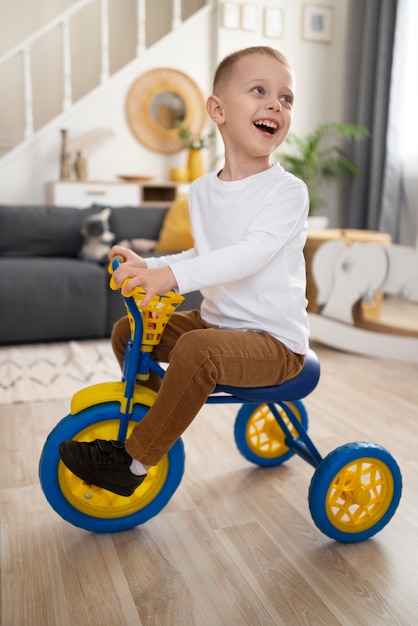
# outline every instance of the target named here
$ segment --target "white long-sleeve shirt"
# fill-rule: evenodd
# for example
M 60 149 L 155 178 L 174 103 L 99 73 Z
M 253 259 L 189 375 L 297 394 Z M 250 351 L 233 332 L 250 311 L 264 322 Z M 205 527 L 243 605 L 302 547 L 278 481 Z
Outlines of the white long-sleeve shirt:
M 307 235 L 308 193 L 304 183 L 284 170 L 278 163 L 267 170 L 237 181 L 222 181 L 214 172 L 197 179 L 191 186 L 189 193 L 189 207 L 195 248 L 178 254 L 147 259 L 148 268 L 169 265 L 176 279 L 180 294 L 200 289 L 203 296 L 200 315 L 209 323 L 221 328 L 266 331 L 281 341 L 296 353 L 305 354 L 308 348 L 309 327 L 305 293 L 306 283 L 303 250 Z

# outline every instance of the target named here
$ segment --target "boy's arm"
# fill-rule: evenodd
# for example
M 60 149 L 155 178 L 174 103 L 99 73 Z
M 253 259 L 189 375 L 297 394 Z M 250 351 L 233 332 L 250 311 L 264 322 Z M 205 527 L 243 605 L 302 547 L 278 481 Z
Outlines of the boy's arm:
M 193 248 L 183 252 L 155 257 L 148 257 L 145 259 L 147 267 L 151 269 L 165 266 L 170 265 L 189 259 L 191 259 L 197 256 L 197 251 Z
M 254 232 L 245 239 L 237 244 L 228 246 L 193 258 L 186 259 L 181 262 L 171 265 L 171 269 L 178 285 L 180 293 L 185 293 L 243 279 L 255 273 L 266 264 L 278 251 L 277 240 L 268 233 L 260 232 Z

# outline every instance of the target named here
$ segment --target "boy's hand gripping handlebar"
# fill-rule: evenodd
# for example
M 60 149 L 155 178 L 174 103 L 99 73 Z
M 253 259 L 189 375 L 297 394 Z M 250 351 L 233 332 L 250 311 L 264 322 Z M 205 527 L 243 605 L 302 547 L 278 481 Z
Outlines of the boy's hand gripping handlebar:
M 151 351 L 153 346 L 159 343 L 164 329 L 171 316 L 185 298 L 172 290 L 163 295 L 154 295 L 149 303 L 145 307 L 141 303 L 145 294 L 145 290 L 141 287 L 136 287 L 127 294 L 123 293 L 123 286 L 129 279 L 125 280 L 120 289 L 122 295 L 124 299 L 133 336 L 137 326 L 136 321 L 138 309 L 142 314 L 142 351 Z M 110 282 L 110 287 L 113 291 L 118 289 L 113 278 L 113 273 L 125 259 L 121 255 L 113 258 L 109 265 L 108 270 L 111 275 Z

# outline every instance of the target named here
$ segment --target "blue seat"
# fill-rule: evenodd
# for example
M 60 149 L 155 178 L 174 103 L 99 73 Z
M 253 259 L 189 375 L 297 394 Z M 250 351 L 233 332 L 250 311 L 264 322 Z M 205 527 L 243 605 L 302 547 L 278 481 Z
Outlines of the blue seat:
M 280 385 L 249 388 L 238 387 L 223 385 L 218 385 L 215 389 L 214 393 L 225 393 L 248 402 L 262 402 L 266 403 L 271 402 L 299 400 L 307 396 L 314 390 L 318 383 L 320 376 L 320 366 L 318 358 L 315 352 L 309 348 L 302 371 L 295 377 L 286 381 Z

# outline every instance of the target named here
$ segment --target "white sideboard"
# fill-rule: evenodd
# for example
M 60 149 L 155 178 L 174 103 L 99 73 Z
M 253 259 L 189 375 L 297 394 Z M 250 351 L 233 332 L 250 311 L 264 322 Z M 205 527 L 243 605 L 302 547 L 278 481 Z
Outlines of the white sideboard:
M 56 181 L 47 184 L 47 202 L 57 206 L 70 206 L 84 208 L 94 204 L 107 205 L 112 207 L 123 206 L 154 205 L 173 201 L 179 191 L 186 191 L 185 186 L 174 183 L 153 183 L 149 182 L 143 183 L 113 182 L 99 181 Z

